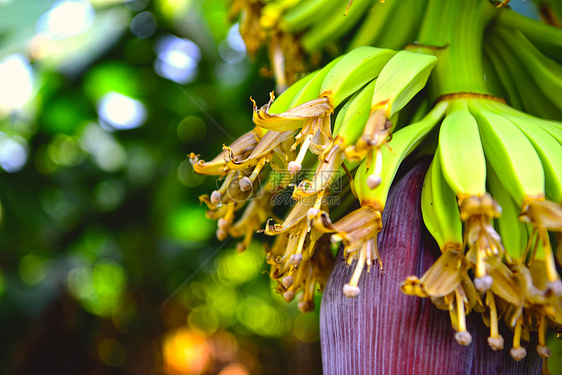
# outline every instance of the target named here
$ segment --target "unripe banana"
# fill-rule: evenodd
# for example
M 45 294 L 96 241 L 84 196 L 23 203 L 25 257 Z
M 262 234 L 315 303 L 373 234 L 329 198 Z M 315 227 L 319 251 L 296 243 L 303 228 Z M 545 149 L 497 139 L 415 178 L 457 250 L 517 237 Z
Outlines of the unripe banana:
M 442 252 L 449 248 L 455 249 L 461 252 L 464 248 L 462 236 L 462 225 L 458 206 L 455 195 L 445 180 L 442 174 L 439 155 L 435 156 L 426 174 L 421 197 L 421 207 L 424 222 L 427 228 L 439 245 Z
M 377 77 L 383 68 L 397 52 L 387 49 L 382 49 L 373 47 L 363 46 L 355 49 L 345 54 L 331 70 L 324 81 L 320 96 L 328 98 L 333 109 L 335 108 L 347 98 L 366 84 Z
M 372 5 L 372 0 L 355 0 L 352 6 L 347 13 L 347 15 L 342 12 L 338 12 L 338 8 L 326 19 L 314 25 L 304 35 L 301 40 L 302 45 L 305 50 L 310 52 L 314 52 L 319 50 L 330 43 L 338 40 L 350 30 L 364 15 L 368 7 Z
M 484 106 L 481 100 L 472 100 L 469 104 L 471 112 L 477 120 L 486 157 L 507 190 L 521 208 L 531 199 L 544 199 L 545 182 L 544 171 L 538 154 L 523 132 L 511 121 L 503 116 L 491 111 Z
M 448 106 L 447 102 L 442 102 L 437 104 L 433 110 L 417 123 L 407 126 L 394 134 L 392 140 L 389 144 L 392 149 L 388 147 L 382 147 L 372 152 L 375 153 L 380 152 L 380 154 L 374 156 L 375 162 L 377 157 L 382 157 L 385 161 L 378 173 L 381 179 L 380 185 L 375 189 L 371 189 L 367 184 L 370 173 L 367 169 L 367 161 L 364 161 L 359 167 L 354 181 L 356 192 L 361 203 L 381 211 L 384 209 L 389 189 L 400 164 L 404 159 L 420 142 L 429 132 L 444 116 Z
M 469 110 L 466 100 L 456 100 L 451 103 L 451 107 L 440 128 L 438 150 L 444 178 L 460 200 L 473 196 L 483 196 L 486 192 L 486 164 L 477 122 Z
M 375 41 L 384 33 L 384 31 L 395 13 L 396 8 L 399 8 L 403 1 L 399 0 L 388 0 L 384 2 L 375 2 L 362 23 L 358 31 L 355 32 L 349 46 L 349 50 L 362 46 L 375 45 L 381 45 Z
M 313 78 L 319 74 L 321 70 L 317 70 L 305 76 L 293 84 L 282 93 L 282 94 L 275 98 L 275 101 L 271 105 L 269 109 L 270 113 L 280 113 L 285 111 L 289 109 L 295 98 L 299 93 Z
M 401 51 L 394 55 L 389 61 L 382 70 L 377 80 L 372 101 L 372 111 L 383 107 L 385 110 L 385 114 L 388 119 L 404 107 L 426 84 L 428 78 L 433 68 L 437 62 L 437 58 L 434 56 L 405 51 Z
M 355 94 L 344 106 L 337 115 L 334 126 L 334 135 L 336 139 L 341 145 L 345 147 L 355 142 L 363 132 L 366 123 L 369 117 L 371 107 L 371 103 L 376 83 L 376 80 L 373 80 L 362 89 Z
M 545 174 L 545 191 L 548 198 L 558 203 L 562 203 L 562 146 L 549 132 L 538 126 L 529 118 L 525 116 L 519 116 L 513 115 L 503 109 L 508 106 L 495 102 L 491 110 L 502 111 L 505 117 L 510 119 L 514 124 L 518 126 L 532 143 L 541 160 Z
M 317 22 L 322 22 L 327 17 L 337 10 L 336 8 L 344 5 L 337 1 L 331 0 L 305 0 L 288 11 L 283 16 L 280 25 L 283 31 L 292 33 L 307 28 L 308 26 Z
M 333 60 L 324 67 L 318 71 L 316 75 L 304 86 L 300 90 L 294 97 L 289 108 L 294 108 L 300 105 L 310 101 L 318 98 L 321 89 L 324 81 L 329 72 L 342 57 L 341 55 Z
M 488 167 L 488 187 L 491 194 L 502 208 L 502 215 L 496 220 L 499 233 L 502 239 L 502 243 L 508 256 L 513 260 L 524 261 L 523 257 L 527 242 L 527 230 L 525 224 L 518 220 L 520 210 L 516 203 L 506 190 L 492 167 Z

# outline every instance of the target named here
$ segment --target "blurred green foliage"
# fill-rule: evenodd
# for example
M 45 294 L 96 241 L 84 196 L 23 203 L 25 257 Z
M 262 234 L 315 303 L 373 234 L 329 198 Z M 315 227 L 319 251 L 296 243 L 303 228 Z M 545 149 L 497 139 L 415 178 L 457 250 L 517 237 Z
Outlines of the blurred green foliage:
M 249 60 L 241 49 L 237 29 L 228 22 L 226 0 L 92 0 L 88 1 L 0 0 L 0 66 L 10 79 L 0 91 L 0 362 L 4 373 L 20 374 L 33 373 L 217 373 L 228 366 L 252 373 L 319 373 L 320 364 L 318 342 L 318 312 L 304 316 L 275 293 L 267 275 L 263 248 L 256 243 L 239 255 L 232 240 L 222 247 L 214 237 L 215 223 L 204 218 L 205 210 L 196 197 L 214 190 L 216 181 L 194 174 L 185 154 L 191 151 L 211 159 L 223 145 L 251 127 L 251 95 L 259 102 L 265 102 L 274 82 L 257 74 L 266 59 Z M 203 362 L 189 367 L 195 356 Z M 61 6 L 66 6 L 67 14 L 59 15 Z M 181 49 L 170 50 L 174 42 Z

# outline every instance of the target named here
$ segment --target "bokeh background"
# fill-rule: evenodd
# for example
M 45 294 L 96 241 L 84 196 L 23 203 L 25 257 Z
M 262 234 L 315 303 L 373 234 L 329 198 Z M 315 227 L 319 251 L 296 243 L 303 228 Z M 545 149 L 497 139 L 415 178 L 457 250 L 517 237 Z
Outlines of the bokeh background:
M 304 315 L 277 295 L 266 273 L 263 247 L 254 242 L 244 254 L 237 254 L 234 240 L 221 244 L 215 239 L 215 224 L 204 217 L 205 210 L 196 197 L 216 189 L 215 178 L 194 175 L 186 155 L 192 151 L 209 160 L 227 143 L 252 127 L 250 95 L 264 104 L 275 84 L 269 76 L 265 55 L 249 60 L 236 25 L 228 19 L 227 0 L 0 0 L 0 373 L 13 374 L 286 374 L 321 373 L 317 311 Z

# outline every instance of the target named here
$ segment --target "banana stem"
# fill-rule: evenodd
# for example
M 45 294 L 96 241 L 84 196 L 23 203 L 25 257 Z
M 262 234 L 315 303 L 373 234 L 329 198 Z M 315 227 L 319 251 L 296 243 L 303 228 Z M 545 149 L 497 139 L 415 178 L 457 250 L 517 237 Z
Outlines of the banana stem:
M 431 97 L 434 100 L 443 95 L 453 93 L 469 93 L 490 94 L 487 88 L 482 61 L 482 47 L 485 28 L 499 10 L 485 0 L 430 0 L 429 5 L 418 36 L 418 43 L 421 45 L 417 52 L 432 54 L 439 58 L 438 62 L 431 75 L 429 84 Z

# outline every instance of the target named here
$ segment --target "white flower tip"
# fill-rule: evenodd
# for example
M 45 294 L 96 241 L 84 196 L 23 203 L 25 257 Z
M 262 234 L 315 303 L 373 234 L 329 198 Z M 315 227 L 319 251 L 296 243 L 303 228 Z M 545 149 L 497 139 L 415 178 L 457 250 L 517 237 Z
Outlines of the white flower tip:
M 316 217 L 317 214 L 321 212 L 321 210 L 314 208 L 310 208 L 307 212 L 307 216 L 308 220 L 311 220 Z
M 302 167 L 303 166 L 299 163 L 295 161 L 291 161 L 288 165 L 288 170 L 291 175 L 295 175 L 301 171 Z
M 504 340 L 502 336 L 494 337 L 490 336 L 492 337 L 488 337 L 488 343 L 492 350 L 496 351 L 499 350 L 503 350 L 504 346 Z
M 546 346 L 544 346 L 538 345 L 536 348 L 537 352 L 541 358 L 545 359 L 550 357 L 552 354 L 551 350 Z
M 295 267 L 298 267 L 302 261 L 303 257 L 302 254 L 292 254 L 289 259 L 289 263 Z
M 228 236 L 228 232 L 219 228 L 216 232 L 217 239 L 220 241 L 224 241 Z
M 215 205 L 220 204 L 221 202 L 222 197 L 221 193 L 215 190 L 215 191 L 212 192 L 210 198 L 210 202 Z
M 382 180 L 381 176 L 369 175 L 367 178 L 367 184 L 370 189 L 374 189 L 379 186 L 382 182 Z
M 345 284 L 343 288 L 343 292 L 346 297 L 351 298 L 355 298 L 360 293 L 360 289 L 358 286 L 348 285 L 350 284 Z
M 228 221 L 227 220 L 223 218 L 219 218 L 217 224 L 218 224 L 218 228 L 226 232 L 230 225 Z
M 469 346 L 472 342 L 472 337 L 470 333 L 466 331 L 460 331 L 455 333 L 455 340 L 461 345 L 465 346 Z
M 239 180 L 239 184 L 240 190 L 244 192 L 248 191 L 252 189 L 253 185 L 252 181 L 247 177 L 243 177 L 243 178 Z
M 515 361 L 519 361 L 526 357 L 526 353 L 527 355 L 526 349 L 522 347 L 517 347 L 519 348 L 512 348 L 510 351 L 510 353 L 512 357 Z
M 293 278 L 290 274 L 282 279 L 282 283 L 283 285 L 286 289 L 290 288 L 293 284 Z
M 311 301 L 302 301 L 298 303 L 298 308 L 302 313 L 306 313 L 310 312 L 314 310 L 314 303 Z
M 283 294 L 283 298 L 284 298 L 286 302 L 290 302 L 294 299 L 295 295 L 293 291 L 288 291 Z
M 476 277 L 474 280 L 474 284 L 477 291 L 481 293 L 485 293 L 487 291 L 491 288 L 493 283 L 493 279 L 491 276 L 487 275 L 486 276 L 480 277 Z
M 562 296 L 562 281 L 558 280 L 556 280 L 549 283 L 548 284 L 547 289 L 557 298 Z

